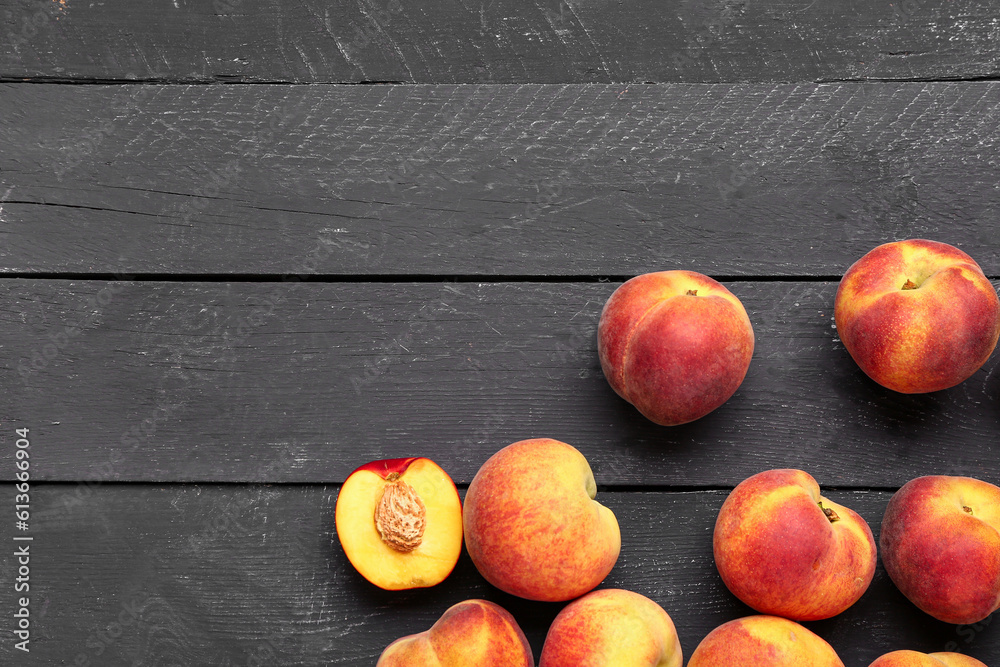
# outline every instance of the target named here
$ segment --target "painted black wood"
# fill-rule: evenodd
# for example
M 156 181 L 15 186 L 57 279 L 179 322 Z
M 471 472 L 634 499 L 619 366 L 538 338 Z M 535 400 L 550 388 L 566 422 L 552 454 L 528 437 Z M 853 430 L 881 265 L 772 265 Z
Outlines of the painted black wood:
M 623 528 L 623 556 L 605 586 L 630 587 L 662 603 L 678 625 L 686 655 L 718 623 L 750 612 L 723 589 L 711 561 L 711 526 L 728 487 L 763 468 L 806 468 L 877 527 L 890 492 L 911 477 L 932 473 L 971 475 L 997 483 L 998 359 L 960 387 L 930 396 L 901 396 L 877 387 L 859 372 L 837 339 L 831 318 L 836 279 L 859 255 L 883 241 L 922 235 L 960 245 L 1000 279 L 998 83 L 995 48 L 1000 8 L 984 0 L 823 3 L 688 2 L 490 4 L 233 0 L 46 1 L 0 7 L 0 82 L 0 102 L 0 272 L 0 348 L 4 356 L 0 444 L 30 427 L 33 450 L 32 656 L 0 641 L 0 664 L 370 665 L 392 638 L 427 628 L 448 605 L 473 596 L 495 600 L 516 614 L 538 655 L 548 624 L 561 606 L 522 602 L 488 587 L 464 554 L 454 576 L 435 589 L 392 594 L 375 589 L 352 570 L 336 543 L 332 516 L 338 485 L 355 465 L 377 458 L 423 453 L 466 484 L 486 457 L 512 440 L 539 435 L 562 438 L 583 450 Z M 624 277 L 663 268 L 689 268 L 725 278 L 750 311 L 759 342 L 749 376 L 733 400 L 704 420 L 674 430 L 653 426 L 612 393 L 601 376 L 593 341 L 603 301 Z M 862 667 L 889 649 L 958 650 L 1000 665 L 997 628 L 941 625 L 911 607 L 880 569 L 869 595 L 842 617 L 809 625 L 829 640 L 848 664 Z M 0 560 L 0 606 L 12 614 L 14 562 L 8 549 Z M 280 85 L 162 85 L 238 82 L 433 84 L 398 86 Z
M 656 427 L 614 394 L 603 377 L 596 354 L 596 326 L 603 303 L 620 283 L 239 283 L 7 280 L 0 282 L 0 340 L 4 341 L 5 428 L 30 427 L 37 443 L 37 479 L 107 481 L 340 482 L 357 466 L 379 458 L 431 455 L 459 482 L 468 482 L 488 456 L 510 442 L 530 437 L 555 437 L 577 446 L 593 464 L 600 483 L 610 485 L 731 486 L 761 469 L 803 467 L 831 486 L 891 488 L 922 474 L 966 474 L 996 481 L 1000 383 L 997 354 L 965 384 L 930 395 L 901 395 L 880 387 L 862 374 L 837 338 L 832 319 L 836 282 L 728 282 L 748 310 L 758 342 L 747 378 L 734 397 L 712 415 L 682 427 Z M 5 467 L 0 474 L 10 481 L 15 468 Z
M 993 276 L 1000 275 L 1000 162 L 1000 83 L 983 82 L 801 85 L 341 86 L 78 86 L 8 85 L 0 87 L 0 268 L 11 273 L 249 274 L 553 276 L 580 275 L 626 276 L 664 268 L 688 268 L 718 276 L 837 276 L 874 245 L 901 238 L 928 237 L 962 246 Z
M 36 487 L 31 600 L 35 633 L 30 660 L 15 654 L 9 641 L 0 642 L 0 659 L 6 664 L 42 665 L 73 664 L 83 654 L 91 665 L 119 664 L 282 665 L 373 665 L 380 651 L 396 637 L 428 628 L 449 605 L 468 598 L 490 598 L 513 613 L 528 637 L 537 659 L 549 624 L 562 605 L 527 602 L 502 593 L 485 583 L 465 553 L 450 578 L 436 588 L 390 593 L 372 586 L 353 570 L 338 544 L 333 523 L 337 486 L 104 485 L 77 504 L 65 508 L 59 500 L 65 485 L 44 485 Z M 686 657 L 713 626 L 753 612 L 728 593 L 713 567 L 711 531 L 726 491 L 659 493 L 599 491 L 597 499 L 615 511 L 623 532 L 622 557 L 602 587 L 633 589 L 659 602 L 674 619 Z M 959 650 L 994 664 L 1000 653 L 1000 637 L 991 625 L 971 627 L 941 624 L 916 609 L 895 589 L 880 565 L 871 588 L 856 605 L 836 618 L 807 625 L 830 642 L 848 666 L 865 666 L 882 653 L 905 647 L 924 651 Z M 889 492 L 833 492 L 828 497 L 861 513 L 877 534 Z M 5 550 L 3 579 L 10 580 L 13 559 Z M 5 603 L 12 593 L 6 585 L 0 594 Z
M 642 0 L 628 4 L 543 0 L 528 3 L 502 0 L 473 4 L 450 0 L 428 3 L 393 0 L 327 3 L 315 0 L 111 1 L 96 3 L 62 0 L 37 3 L 14 0 L 0 13 L 0 76 L 10 79 L 103 80 L 134 78 L 203 82 L 261 81 L 322 82 L 490 83 L 811 81 L 837 79 L 929 79 L 998 76 L 995 45 L 1000 9 L 988 0 L 954 0 L 950 2 L 859 0 L 848 5 L 801 0 L 779 3 L 722 0 L 711 2 Z

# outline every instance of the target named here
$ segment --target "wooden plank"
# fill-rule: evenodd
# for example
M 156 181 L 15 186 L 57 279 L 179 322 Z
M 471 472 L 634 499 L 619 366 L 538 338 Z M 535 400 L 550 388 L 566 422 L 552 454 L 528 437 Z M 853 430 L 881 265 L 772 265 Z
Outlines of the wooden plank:
M 80 504 L 65 509 L 58 500 L 64 485 L 40 485 L 33 490 L 35 542 L 31 545 L 32 664 L 154 664 L 166 654 L 179 664 L 248 665 L 371 665 L 390 640 L 428 628 L 449 605 L 467 598 L 490 598 L 513 613 L 528 637 L 537 659 L 549 624 L 562 605 L 534 603 L 503 594 L 486 584 L 464 552 L 454 573 L 440 586 L 423 590 L 390 593 L 373 587 L 352 569 L 337 542 L 333 524 L 336 486 L 106 485 Z M 620 560 L 602 587 L 633 589 L 659 602 L 672 616 L 687 657 L 710 628 L 752 612 L 727 592 L 715 570 L 711 548 L 712 527 L 726 491 L 683 493 L 599 492 L 598 499 L 616 512 L 624 536 Z M 993 665 L 1000 659 L 1000 635 L 992 625 L 976 628 L 943 624 L 918 611 L 894 588 L 880 565 L 871 588 L 855 606 L 833 619 L 808 625 L 832 643 L 847 665 L 867 665 L 879 654 L 904 647 L 923 651 L 960 650 Z M 830 499 L 859 511 L 877 534 L 889 492 L 833 492 Z M 0 644 L 0 661 L 21 665 L 9 640 Z M 5 554 L 3 579 L 11 582 L 12 558 Z M 4 609 L 10 609 L 11 587 L 3 587 Z
M 601 308 L 618 283 L 272 283 L 122 282 L 7 279 L 1 282 L 0 335 L 9 364 L 2 370 L 7 396 L 2 428 L 30 428 L 36 443 L 36 475 L 45 481 L 124 481 L 341 482 L 356 466 L 374 459 L 421 455 L 434 457 L 458 482 L 468 482 L 488 456 L 506 444 L 529 437 L 553 437 L 576 445 L 589 458 L 602 485 L 732 486 L 759 469 L 801 467 L 837 486 L 891 488 L 924 473 L 990 475 L 996 470 L 1000 415 L 994 407 L 1000 384 L 999 355 L 959 387 L 928 395 L 898 395 L 866 378 L 837 339 L 831 316 L 836 283 L 771 281 L 727 283 L 745 305 L 755 328 L 757 345 L 748 376 L 734 398 L 706 418 L 677 428 L 655 426 L 612 392 L 602 374 L 596 352 L 595 331 Z M 13 466 L 0 473 L 12 480 Z
M 0 267 L 7 272 L 211 274 L 626 276 L 666 267 L 695 269 L 712 275 L 835 276 L 880 242 L 923 236 L 963 246 L 992 275 L 1000 275 L 1000 162 L 1000 82 L 958 84 L 633 86 L 58 86 L 10 85 L 0 88 Z
M 1000 9 L 988 0 L 955 0 L 951 2 L 856 0 L 847 12 L 839 6 L 800 0 L 779 3 L 666 1 L 642 0 L 626 5 L 555 0 L 496 0 L 478 5 L 452 0 L 424 3 L 389 0 L 321 4 L 315 0 L 230 0 L 165 2 L 112 0 L 96 4 L 66 1 L 33 3 L 22 0 L 6 8 L 0 61 L 0 77 L 70 80 L 157 79 L 199 82 L 234 81 L 464 83 L 810 81 L 836 79 L 929 79 L 997 76 L 994 42 Z

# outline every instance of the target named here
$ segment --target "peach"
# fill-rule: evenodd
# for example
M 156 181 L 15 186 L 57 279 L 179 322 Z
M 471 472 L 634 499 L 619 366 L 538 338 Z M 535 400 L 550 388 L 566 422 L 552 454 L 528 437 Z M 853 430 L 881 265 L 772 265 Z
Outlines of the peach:
M 926 654 L 909 650 L 901 650 L 885 654 L 874 661 L 869 667 L 987 667 L 983 662 L 962 654 L 945 652 Z
M 474 599 L 461 602 L 449 608 L 433 626 L 427 631 L 398 639 L 385 649 L 375 667 L 465 667 L 469 665 L 480 667 L 534 667 L 534 660 L 526 638 L 511 614 L 495 603 Z
M 503 448 L 486 461 L 472 480 L 465 497 L 464 527 L 467 549 L 476 567 L 489 583 L 510 594 L 538 601 L 563 601 L 575 598 L 595 588 L 611 571 L 619 555 L 621 541 L 618 523 L 613 513 L 595 501 L 596 482 L 585 457 L 574 447 L 556 440 L 544 438 L 520 441 Z
M 734 394 L 746 376 L 754 348 L 754 332 L 741 301 L 713 278 L 691 271 L 675 270 L 640 275 L 627 281 L 616 290 L 605 304 L 598 324 L 598 353 L 605 376 L 616 393 L 634 406 L 647 418 L 660 425 L 678 425 L 703 417 L 723 404 Z
M 977 263 L 963 251 L 944 243 L 918 239 L 895 242 L 876 247 L 851 266 L 842 278 L 835 299 L 835 320 L 839 336 L 849 353 L 867 375 L 882 386 L 903 393 L 922 393 L 940 390 L 959 384 L 978 370 L 990 356 L 1000 336 L 1000 301 L 995 290 Z
M 546 636 L 538 667 L 605 667 L 611 665 L 618 667 L 681 667 L 683 662 L 681 648 L 675 627 L 669 615 L 655 602 L 640 594 L 620 589 L 605 589 L 591 592 L 567 605 L 555 618 Z
M 784 618 L 763 615 L 747 617 L 728 622 L 716 628 L 705 637 L 692 654 L 688 667 L 730 667 L 738 665 L 750 665 L 761 667 L 845 667 L 836 652 L 825 640 L 799 624 Z
M 899 590 L 920 609 L 941 621 L 956 624 L 974 624 L 984 619 L 1000 607 L 1000 487 L 973 478 L 936 475 L 917 478 L 906 483 L 890 499 L 884 516 L 880 534 L 880 546 L 886 571 Z
M 829 618 L 847 609 L 866 591 L 874 576 L 877 558 L 874 537 L 868 524 L 856 513 L 823 497 L 814 478 L 800 470 L 780 469 L 758 473 L 740 483 L 725 500 L 716 521 L 713 544 L 716 565 L 725 584 L 739 599 L 757 611 L 801 621 Z
M 338 496 L 335 513 L 337 535 L 348 559 L 361 575 L 375 585 L 388 590 L 395 590 L 433 586 L 448 576 L 458 561 L 463 541 L 461 504 L 456 487 L 449 476 L 431 460 L 424 458 L 407 458 L 377 461 L 358 467 L 345 481 Z

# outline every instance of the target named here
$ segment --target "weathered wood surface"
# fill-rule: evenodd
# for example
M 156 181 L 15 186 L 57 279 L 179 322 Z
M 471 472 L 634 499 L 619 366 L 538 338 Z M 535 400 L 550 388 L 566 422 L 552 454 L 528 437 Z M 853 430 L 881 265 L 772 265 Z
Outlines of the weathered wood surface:
M 32 446 L 32 654 L 0 641 L 2 665 L 371 665 L 391 639 L 427 628 L 452 603 L 472 597 L 490 598 L 514 612 L 537 654 L 558 605 L 521 601 L 488 587 L 465 554 L 451 578 L 435 589 L 387 594 L 354 572 L 337 543 L 332 520 L 338 484 L 360 462 L 422 453 L 436 460 L 463 486 L 492 452 L 519 438 L 550 435 L 578 446 L 592 463 L 604 502 L 622 524 L 623 556 L 605 584 L 646 593 L 672 613 L 687 657 L 711 627 L 751 612 L 725 590 L 712 564 L 711 529 L 728 488 L 764 468 L 797 467 L 812 472 L 835 500 L 860 511 L 876 533 L 890 492 L 916 475 L 968 474 L 998 484 L 999 357 L 961 386 L 929 396 L 902 396 L 876 386 L 855 367 L 831 324 L 836 280 L 853 261 L 879 243 L 911 236 L 960 245 L 1000 280 L 1000 5 L 983 0 L 823 3 L 670 0 L 624 4 L 495 0 L 489 3 L 295 0 L 15 1 L 0 8 L 0 182 L 0 346 L 4 358 L 0 443 L 12 446 L 14 428 L 30 428 Z M 595 329 L 602 303 L 625 277 L 666 268 L 689 268 L 721 278 L 744 301 L 758 336 L 749 376 L 731 401 L 703 420 L 673 430 L 650 424 L 608 388 L 596 358 Z M 811 624 L 854 667 L 894 649 L 957 650 L 1000 665 L 1000 636 L 992 625 L 946 626 L 919 612 L 896 591 L 881 568 L 863 601 L 838 618 Z M 0 609 L 13 615 L 15 561 L 9 548 L 0 559 Z M 13 465 L 0 466 L 0 495 L 13 499 Z M 408 86 L 252 85 L 262 83 L 323 84 L 405 82 Z
M 452 576 L 436 588 L 404 592 L 382 592 L 356 574 L 340 549 L 333 525 L 337 486 L 125 485 L 98 486 L 86 499 L 67 507 L 61 501 L 66 485 L 43 485 L 35 489 L 32 598 L 36 635 L 29 661 L 14 655 L 10 641 L 0 642 L 0 659 L 6 664 L 44 665 L 71 664 L 81 653 L 94 665 L 128 664 L 141 667 L 166 664 L 319 666 L 324 665 L 373 665 L 380 651 L 396 637 L 426 629 L 450 604 L 473 597 L 492 599 L 512 612 L 525 631 L 537 658 L 549 624 L 562 605 L 524 602 L 486 585 L 465 552 Z M 678 493 L 598 492 L 598 499 L 617 513 L 624 542 L 619 562 L 602 586 L 632 589 L 656 600 L 673 616 L 687 657 L 707 632 L 724 621 L 753 613 L 726 590 L 713 565 L 711 533 L 725 491 Z M 1000 651 L 1000 636 L 991 628 L 945 625 L 918 611 L 896 590 L 880 565 L 871 588 L 856 605 L 835 619 L 807 625 L 831 642 L 847 665 L 864 666 L 882 653 L 905 647 L 925 651 L 958 650 L 990 662 Z M 857 510 L 871 525 L 876 537 L 889 492 L 833 492 L 830 499 Z M 10 559 L 4 559 L 4 580 L 10 580 Z
M 853 79 L 962 79 L 998 76 L 995 45 L 1000 8 L 988 0 L 953 0 L 949 2 L 858 0 L 847 5 L 800 0 L 782 2 L 646 0 L 624 4 L 559 0 L 419 3 L 402 0 L 339 2 L 260 0 L 129 0 L 88 3 L 75 0 L 11 0 L 0 15 L 0 78 L 68 81 L 134 79 L 200 82 L 481 83 L 815 81 Z
M 655 426 L 613 393 L 602 375 L 596 351 L 596 326 L 602 306 L 619 283 L 286 283 L 11 280 L 0 281 L 0 339 L 4 344 L 5 428 L 30 428 L 37 446 L 35 475 L 47 481 L 119 481 L 340 482 L 357 466 L 374 459 L 421 455 L 433 457 L 459 482 L 468 482 L 485 459 L 505 444 L 529 437 L 550 436 L 576 445 L 591 460 L 601 485 L 731 486 L 757 471 L 779 467 L 803 468 L 834 487 L 894 488 L 923 473 L 995 476 L 1000 428 L 998 355 L 959 387 L 928 395 L 901 395 L 880 387 L 863 375 L 837 338 L 832 318 L 836 282 L 753 281 L 728 283 L 747 308 L 758 341 L 748 376 L 735 396 L 716 412 L 687 426 Z M 3 479 L 12 480 L 13 466 L 0 470 Z
M 1000 275 L 1000 82 L 800 85 L 340 86 L 134 86 L 0 85 L 0 270 L 20 274 L 135 274 L 391 276 L 625 276 L 667 268 L 687 268 L 718 276 L 837 276 L 874 245 L 901 238 L 928 237 L 962 246 L 993 276 Z

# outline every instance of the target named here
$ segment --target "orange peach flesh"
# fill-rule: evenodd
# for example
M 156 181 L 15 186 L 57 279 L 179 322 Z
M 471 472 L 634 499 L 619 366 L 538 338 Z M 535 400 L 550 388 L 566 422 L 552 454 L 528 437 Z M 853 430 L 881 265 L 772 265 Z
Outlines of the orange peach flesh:
M 336 524 L 338 537 L 350 562 L 367 580 L 384 589 L 395 590 L 432 586 L 444 580 L 453 569 L 461 553 L 462 539 L 462 512 L 460 499 L 452 481 L 442 469 L 428 459 L 415 459 L 401 475 L 387 479 L 371 470 L 359 469 L 346 480 L 339 494 L 336 507 Z M 396 517 L 403 525 L 399 539 L 393 540 L 387 526 L 392 523 L 392 509 L 378 522 L 380 500 L 384 509 L 389 502 L 406 509 L 415 497 L 424 511 L 422 531 L 418 531 L 412 524 L 415 519 L 404 514 Z
M 839 614 L 857 601 L 867 589 L 874 575 L 877 557 L 874 538 L 868 524 L 854 512 L 823 497 L 815 480 L 802 470 L 770 470 L 753 476 L 737 486 L 724 503 L 717 520 L 713 542 L 717 567 L 728 588 L 741 600 L 761 613 L 778 615 L 796 620 L 818 620 Z
M 863 371 L 879 384 L 903 393 L 920 393 L 940 390 L 956 385 L 970 376 L 984 364 L 994 349 L 1000 336 L 1000 302 L 994 289 L 976 262 L 964 252 L 946 244 L 921 239 L 880 245 L 860 259 L 844 274 L 835 299 L 835 319 L 840 339 Z
M 966 655 L 955 653 L 938 653 L 926 654 L 909 650 L 902 650 L 884 654 L 868 667 L 988 667 L 983 663 Z
M 687 667 L 729 667 L 737 665 L 751 665 L 762 667 L 845 667 L 829 643 L 796 622 L 773 616 L 751 616 L 725 623 L 708 634 L 697 647 L 691 657 Z
M 396 640 L 385 649 L 375 667 L 463 667 L 470 664 L 479 667 L 533 667 L 534 661 L 526 638 L 514 619 L 507 611 L 495 604 L 484 600 L 468 600 L 454 605 L 427 631 Z

